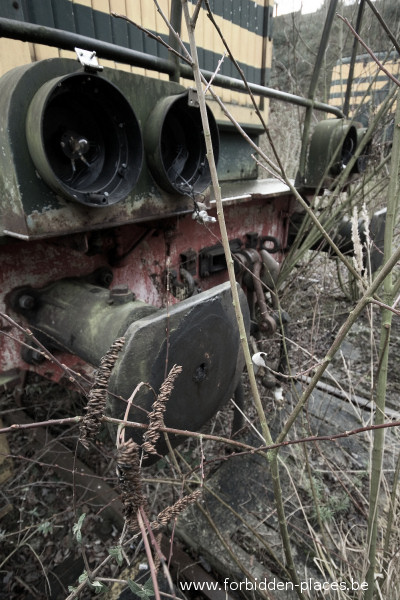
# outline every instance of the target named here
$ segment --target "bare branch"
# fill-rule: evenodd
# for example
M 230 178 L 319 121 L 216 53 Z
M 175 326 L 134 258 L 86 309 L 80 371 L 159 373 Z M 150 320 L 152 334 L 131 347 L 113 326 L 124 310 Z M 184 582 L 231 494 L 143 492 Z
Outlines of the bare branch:
M 184 56 L 173 48 L 168 44 L 159 36 L 152 33 L 152 32 L 136 23 L 126 16 L 113 12 L 112 11 L 111 15 L 116 18 L 122 19 L 128 22 L 140 30 L 144 32 L 147 36 L 156 41 L 162 45 L 167 48 L 168 51 L 176 55 L 182 60 L 191 66 L 192 63 L 190 59 Z
M 190 24 L 193 29 L 196 25 L 197 21 L 200 11 L 201 6 L 203 2 L 203 0 L 198 0 L 192 16 Z
M 373 4 L 372 0 L 366 0 L 367 3 L 388 36 L 393 45 L 399 54 L 400 54 L 400 46 L 396 38 L 391 31 L 382 16 L 379 12 L 374 4 Z
M 349 28 L 358 41 L 365 49 L 377 65 L 378 65 L 379 69 L 383 71 L 396 85 L 400 87 L 400 81 L 386 69 L 369 47 L 358 34 L 352 26 L 347 18 L 341 15 L 337 14 L 338 18 L 342 20 Z
M 193 61 L 186 47 L 182 41 L 180 35 L 175 31 L 166 15 L 165 15 L 160 6 L 158 0 L 153 0 L 156 7 L 158 13 L 159 13 L 170 32 L 175 38 L 178 42 L 187 58 L 190 65 L 192 65 Z

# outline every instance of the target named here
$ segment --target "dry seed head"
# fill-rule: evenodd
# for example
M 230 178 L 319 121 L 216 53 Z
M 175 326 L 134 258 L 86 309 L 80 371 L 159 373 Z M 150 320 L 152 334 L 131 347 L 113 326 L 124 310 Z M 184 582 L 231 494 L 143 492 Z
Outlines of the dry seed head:
M 137 512 L 140 506 L 145 506 L 146 502 L 143 494 L 140 467 L 140 447 L 131 438 L 120 446 L 118 450 L 117 461 L 117 470 L 119 481 L 119 485 L 121 492 L 121 499 L 124 506 L 124 512 L 128 528 L 131 530 L 137 529 Z
M 370 229 L 370 219 L 365 202 L 364 201 L 361 212 L 361 217 L 364 223 L 365 233 L 365 244 L 369 249 L 371 244 Z
M 160 428 L 164 426 L 164 416 L 167 402 L 174 387 L 174 383 L 177 377 L 182 371 L 182 367 L 178 365 L 174 365 L 171 369 L 167 377 L 161 386 L 159 393 L 152 407 L 152 411 L 149 414 L 149 427 L 143 437 L 144 441 L 142 447 L 144 451 L 153 454 L 157 454 L 155 447 L 160 435 Z
M 353 258 L 354 266 L 361 275 L 363 268 L 363 263 L 362 246 L 359 234 L 358 221 L 358 212 L 357 207 L 354 207 L 351 221 L 352 231 L 352 240 L 354 248 L 354 260 Z
M 101 359 L 99 368 L 95 373 L 95 378 L 88 396 L 88 403 L 85 409 L 86 413 L 80 425 L 80 435 L 79 440 L 85 448 L 89 449 L 88 439 L 94 439 L 99 432 L 106 405 L 108 382 L 119 353 L 125 342 L 125 338 L 118 338 L 111 346 L 105 356 Z
M 202 493 L 202 489 L 198 489 L 193 492 L 181 498 L 175 503 L 171 506 L 166 508 L 160 512 L 155 521 L 151 523 L 151 528 L 155 530 L 168 524 L 172 520 L 176 518 L 182 512 L 191 504 L 199 500 Z
M 357 207 L 354 207 L 353 214 L 351 222 L 352 228 L 352 239 L 354 250 L 353 263 L 354 267 L 361 277 L 361 281 L 357 282 L 361 292 L 363 292 L 363 288 L 367 283 L 365 270 L 364 263 L 363 250 L 363 246 L 360 238 L 358 218 L 358 212 Z

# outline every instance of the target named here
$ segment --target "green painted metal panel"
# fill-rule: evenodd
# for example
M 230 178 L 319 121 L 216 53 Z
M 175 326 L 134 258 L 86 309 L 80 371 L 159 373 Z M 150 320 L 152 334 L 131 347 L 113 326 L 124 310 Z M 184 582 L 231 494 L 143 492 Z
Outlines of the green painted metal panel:
M 111 17 L 111 26 L 113 39 L 113 43 L 120 45 L 124 47 L 129 47 L 129 43 L 128 26 L 127 22 L 121 19 Z
M 249 179 L 255 179 L 257 176 L 257 166 L 255 162 L 252 158 L 248 143 L 243 137 L 227 130 L 220 130 L 220 155 L 218 163 L 218 177 L 220 181 L 227 181 Z M 258 136 L 251 136 L 256 143 L 258 143 Z M 235 160 L 231 160 L 234 155 Z
M 253 0 L 228 0 L 232 7 L 239 7 L 239 11 L 248 14 L 250 7 L 254 8 L 254 18 L 257 22 L 262 23 L 264 7 L 255 3 Z M 225 0 L 210 0 L 210 7 L 214 14 L 224 18 L 226 14 Z M 232 22 L 236 25 L 243 26 L 242 17 L 234 10 Z M 196 4 L 198 0 L 190 0 L 192 4 Z M 260 31 L 258 35 L 262 35 Z
M 223 6 L 222 10 L 223 14 L 223 18 L 227 20 L 228 22 L 232 22 L 232 8 L 234 3 L 230 0 L 223 0 Z M 234 73 L 236 71 L 231 60 L 227 57 L 224 62 L 225 64 L 226 62 L 224 74 L 231 76 L 235 76 Z M 234 52 L 233 48 L 230 49 Z
M 128 27 L 129 45 L 130 48 L 144 53 L 144 37 L 145 39 L 144 33 L 140 32 L 136 27 L 132 26 Z
M 110 43 L 114 43 L 113 31 L 112 30 L 111 21 L 112 17 L 107 14 L 97 10 L 93 10 L 93 20 L 96 38 Z
M 23 7 L 23 11 L 26 21 L 51 27 L 55 27 L 55 23 L 53 13 L 53 9 L 51 0 L 25 0 Z
M 76 32 L 76 27 L 72 2 L 65 0 L 52 0 L 52 7 L 54 18 L 55 28 L 62 29 L 68 31 Z
M 16 2 L 12 0 L 1 0 L 1 4 L 0 8 L 1 16 L 5 18 L 20 20 L 24 20 L 23 4 L 20 2 Z
M 95 29 L 93 15 L 93 10 L 89 7 L 78 4 L 74 4 L 74 12 L 76 31 L 79 34 L 92 37 L 95 37 Z

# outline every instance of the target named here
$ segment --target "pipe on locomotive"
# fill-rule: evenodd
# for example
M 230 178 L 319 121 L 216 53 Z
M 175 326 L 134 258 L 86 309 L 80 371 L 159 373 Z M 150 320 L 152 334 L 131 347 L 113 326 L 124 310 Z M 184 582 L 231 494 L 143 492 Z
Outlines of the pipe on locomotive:
M 37 43 L 55 47 L 66 50 L 74 51 L 75 47 L 95 51 L 98 56 L 118 62 L 165 73 L 173 76 L 176 70 L 176 66 L 174 62 L 110 43 L 67 31 L 5 18 L 0 18 L 0 37 L 15 39 L 26 42 Z M 339 108 L 320 102 L 264 86 L 248 82 L 248 87 L 255 95 L 271 98 L 304 107 L 311 108 L 335 115 L 340 118 L 345 117 Z M 202 70 L 203 76 L 209 80 L 213 77 L 214 84 L 224 88 L 247 93 L 247 88 L 242 80 Z M 189 65 L 181 64 L 179 68 L 181 76 L 186 79 L 193 79 L 192 69 Z

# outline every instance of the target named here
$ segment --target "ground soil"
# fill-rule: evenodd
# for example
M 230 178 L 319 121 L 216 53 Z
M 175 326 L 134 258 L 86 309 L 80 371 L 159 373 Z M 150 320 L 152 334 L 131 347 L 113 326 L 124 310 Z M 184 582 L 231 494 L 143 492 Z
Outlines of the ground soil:
M 8 434 L 12 475 L 1 485 L 0 520 L 0 598 L 15 600 L 35 598 L 67 598 L 69 585 L 75 586 L 85 567 L 82 558 L 82 547 L 90 568 L 99 564 L 119 542 L 120 526 L 105 518 L 102 510 L 92 505 L 92 499 L 61 478 L 46 461 L 46 448 L 38 448 L 33 430 Z M 268 368 L 260 371 L 257 376 L 266 412 L 275 435 L 284 422 L 294 399 L 288 373 L 298 374 L 298 386 L 305 386 L 299 376 L 308 377 L 319 360 L 323 358 L 355 302 L 339 285 L 335 264 L 324 255 L 316 256 L 310 254 L 304 264 L 299 266 L 281 293 L 282 307 L 291 316 L 286 331 L 286 345 L 290 361 L 290 370 L 286 367 L 281 377 L 275 375 L 282 365 L 282 341 L 278 332 L 273 339 L 256 341 L 253 350 L 266 350 Z M 351 526 L 365 522 L 365 518 L 368 464 L 360 455 L 368 445 L 367 439 L 359 446 L 336 447 L 335 453 L 321 448 L 310 453 L 310 463 L 324 518 L 332 532 L 346 522 L 352 524 L 342 530 L 343 536 L 350 535 Z M 336 386 L 344 396 L 352 393 L 370 400 L 376 366 L 376 354 L 379 343 L 379 312 L 375 311 L 371 331 L 371 317 L 365 312 L 357 322 L 324 379 L 324 383 Z M 178 466 L 190 476 L 191 469 L 200 476 L 210 476 L 231 450 L 214 442 L 194 440 L 184 444 L 177 464 L 164 460 L 143 471 L 150 515 L 154 515 L 179 497 L 182 486 L 176 484 Z M 77 391 L 61 388 L 31 375 L 23 382 L 23 389 L 2 390 L 0 411 L 3 419 L 18 422 L 18 411 L 25 411 L 33 420 L 42 421 L 82 413 L 85 400 Z M 77 426 L 48 428 L 52 438 L 62 442 L 70 453 L 84 459 L 95 474 L 112 486 L 117 486 L 114 444 L 105 428 L 88 454 L 77 446 Z M 393 351 L 389 371 L 388 404 L 393 411 L 399 411 L 400 378 L 397 364 L 400 330 L 396 317 L 391 345 Z M 233 411 L 227 407 L 214 418 L 208 431 L 229 437 Z M 317 531 L 311 501 L 311 492 L 302 469 L 299 495 Z M 286 456 L 295 478 L 300 463 L 304 464 L 299 446 Z M 245 409 L 248 422 L 258 423 L 252 404 L 247 381 L 244 376 L 246 394 Z M 315 415 L 309 414 L 310 422 L 302 420 L 292 435 L 305 436 L 315 424 Z M 81 544 L 77 542 L 73 527 L 81 513 L 86 513 Z M 112 568 L 105 570 L 105 577 L 118 577 L 119 568 L 115 560 Z M 361 545 L 364 526 L 360 526 L 360 536 L 351 540 L 356 545 Z M 393 471 L 390 467 L 385 481 L 389 489 Z M 83 592 L 82 598 L 94 597 L 94 589 Z M 248 534 L 243 533 L 240 543 L 249 545 Z M 352 481 L 347 481 L 350 470 L 357 471 Z M 246 424 L 241 434 L 247 436 L 251 426 Z M 338 427 L 346 427 L 337 414 Z M 342 476 L 334 471 L 339 462 Z M 293 502 L 291 509 L 297 512 L 298 506 Z M 368 422 L 368 414 L 363 412 L 363 419 Z M 134 543 L 128 552 L 135 553 Z

